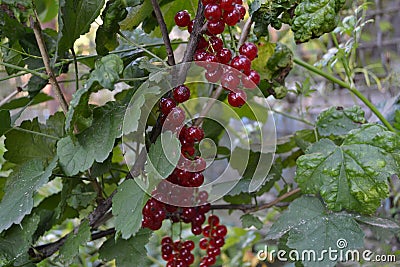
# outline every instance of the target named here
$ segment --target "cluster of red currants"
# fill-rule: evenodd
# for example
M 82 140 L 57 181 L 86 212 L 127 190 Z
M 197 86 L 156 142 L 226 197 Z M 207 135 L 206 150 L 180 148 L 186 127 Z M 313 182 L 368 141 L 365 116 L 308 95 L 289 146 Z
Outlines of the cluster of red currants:
M 161 243 L 162 257 L 167 263 L 166 267 L 183 267 L 190 266 L 194 261 L 194 255 L 190 252 L 196 247 L 193 241 L 189 240 L 182 242 L 182 240 L 178 240 L 174 242 L 171 237 L 167 236 L 162 239 Z
M 213 265 L 216 261 L 216 257 L 220 255 L 221 251 L 220 249 L 225 243 L 225 237 L 227 233 L 227 229 L 225 225 L 220 224 L 220 221 L 217 215 L 210 215 L 208 219 L 208 225 L 204 226 L 202 231 L 204 238 L 200 239 L 199 246 L 201 250 L 206 250 L 207 255 L 203 257 L 200 263 L 199 267 L 205 267 Z
M 224 32 L 225 25 L 232 26 L 238 23 L 245 16 L 246 10 L 242 5 L 242 0 L 201 0 L 205 6 L 204 15 L 207 21 L 207 29 L 204 35 L 200 37 L 194 57 L 194 61 L 200 66 L 204 67 L 206 70 L 205 76 L 208 81 L 214 83 L 221 81 L 221 85 L 228 91 L 228 103 L 234 107 L 240 107 L 245 104 L 247 97 L 246 92 L 240 88 L 254 89 L 260 83 L 260 74 L 256 71 L 251 69 L 251 61 L 257 57 L 258 51 L 257 46 L 251 42 L 247 42 L 241 45 L 238 50 L 239 54 L 235 56 L 230 49 L 224 47 L 222 39 L 216 36 Z M 194 21 L 190 19 L 190 14 L 184 10 L 178 12 L 175 17 L 176 25 L 182 27 L 188 27 L 188 32 L 192 31 Z

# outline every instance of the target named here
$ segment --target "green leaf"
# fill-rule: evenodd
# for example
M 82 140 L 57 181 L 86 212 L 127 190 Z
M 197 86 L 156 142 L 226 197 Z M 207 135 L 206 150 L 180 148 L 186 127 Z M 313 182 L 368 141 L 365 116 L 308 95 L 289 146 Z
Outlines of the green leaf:
M 59 20 L 58 18 L 59 26 L 58 49 L 59 56 L 63 57 L 65 52 L 73 47 L 74 43 L 81 35 L 86 33 L 89 31 L 91 23 L 99 16 L 100 12 L 104 5 L 105 0 L 61 0 L 60 3 Z
M 316 141 L 315 139 L 315 135 L 314 130 L 309 129 L 305 129 L 295 132 L 294 134 L 290 135 L 280 138 L 277 140 L 277 144 L 276 153 L 280 154 L 289 152 L 298 147 L 305 151 L 308 146 Z
M 363 247 L 364 243 L 363 241 L 364 235 L 362 230 L 353 218 L 343 213 L 331 213 L 326 209 L 318 198 L 308 196 L 304 196 L 293 201 L 290 205 L 287 211 L 283 212 L 276 222 L 273 225 L 267 235 L 267 239 L 277 239 L 282 237 L 288 232 L 287 246 L 298 251 L 299 254 L 306 250 L 314 250 L 317 257 L 321 256 L 322 250 L 336 249 L 340 249 L 345 256 L 346 251 Z M 323 261 L 303 261 L 304 266 L 335 266 L 336 261 L 330 261 L 329 257 L 325 257 Z M 338 240 L 344 240 L 347 242 L 347 246 L 341 249 L 338 246 Z
M 130 9 L 125 19 L 120 22 L 121 29 L 124 30 L 131 30 L 136 28 L 136 27 L 140 25 L 140 23 L 146 19 L 153 10 L 153 8 L 151 2 L 151 1 L 146 0 L 148 1 L 143 1 L 143 3 Z
M 107 159 L 114 146 L 115 139 L 122 135 L 122 123 L 125 110 L 125 106 L 120 106 L 118 102 L 109 102 L 105 105 L 94 109 L 93 116 L 94 117 L 92 125 L 77 135 L 74 139 L 70 136 L 68 136 L 60 140 L 57 144 L 57 154 L 60 159 L 60 165 L 67 176 L 68 175 L 74 175 L 89 168 L 95 161 L 102 162 Z
M 59 254 L 60 260 L 63 264 L 67 264 L 67 265 L 71 264 L 75 257 L 76 258 L 79 254 L 79 247 L 89 241 L 91 237 L 91 234 L 89 222 L 86 219 L 85 221 L 81 223 L 77 232 L 75 233 L 74 231 L 70 233 L 66 240 L 64 244 L 60 249 Z
M 318 117 L 316 125 L 318 132 L 320 136 L 343 136 L 347 134 L 351 130 L 359 128 L 361 124 L 366 123 L 364 116 L 364 111 L 358 106 L 352 106 L 354 107 L 344 109 L 340 107 L 332 107 L 325 111 L 321 113 Z
M 105 88 L 112 90 L 114 89 L 114 84 L 119 80 L 119 76 L 122 72 L 124 67 L 122 59 L 116 54 L 112 54 L 103 57 L 95 63 L 95 69 L 91 72 L 90 77 L 87 83 L 90 84 L 95 81 L 96 81 Z
M 395 112 L 394 118 L 394 122 L 393 125 L 396 129 L 400 131 L 400 109 L 397 109 Z
M 159 136 L 154 145 L 151 146 L 149 151 L 148 158 L 152 165 L 151 168 L 152 172 L 158 173 L 161 177 L 165 178 L 169 176 L 175 168 L 177 164 L 181 154 L 181 145 L 179 139 L 170 131 L 166 131 Z
M 305 42 L 313 38 L 317 38 L 325 33 L 333 31 L 337 26 L 339 21 L 339 17 L 338 13 L 346 1 L 344 0 L 321 0 L 317 1 L 313 0 L 304 0 L 296 7 L 295 12 L 295 16 L 291 24 L 295 39 L 298 42 Z
M 36 7 L 39 18 L 40 21 L 44 23 L 50 21 L 57 16 L 58 11 L 59 7 L 59 1 L 53 0 L 34 0 L 35 6 Z
M 14 171 L 9 179 L 9 183 L 6 188 L 5 192 L 6 192 L 0 204 L 0 232 L 8 228 L 13 224 L 18 224 L 22 221 L 26 214 L 30 213 L 33 207 L 33 193 L 40 187 L 46 183 L 51 175 L 53 170 L 56 166 L 57 158 L 55 158 L 47 165 L 43 164 L 42 160 L 34 159 L 25 163 L 15 170 Z
M 119 43 L 117 39 L 117 34 L 120 29 L 119 22 L 125 19 L 128 13 L 125 7 L 124 1 L 120 0 L 114 0 L 108 1 L 104 10 L 101 15 L 103 23 L 98 29 L 96 33 L 96 40 L 95 38 L 96 46 L 96 50 L 99 55 L 104 55 L 108 54 L 108 52 L 113 50 L 118 47 Z
M 339 211 L 345 209 L 358 212 L 365 214 L 371 214 L 380 206 L 381 200 L 387 197 L 389 192 L 387 181 L 391 175 L 400 172 L 399 160 L 400 158 L 400 137 L 394 133 L 388 131 L 382 126 L 374 124 L 364 124 L 361 128 L 350 131 L 340 147 L 328 139 L 323 139 L 313 145 L 306 151 L 306 155 L 299 157 L 297 161 L 297 170 L 295 179 L 298 183 L 303 193 L 320 194 L 330 210 Z
M 271 77 L 270 75 L 269 79 L 274 79 L 279 82 L 282 82 L 284 79 L 288 74 L 292 68 L 293 66 L 293 53 L 290 48 L 289 48 L 284 44 L 280 43 L 276 43 L 275 49 L 273 53 L 269 58 L 266 65 L 270 72 Z
M 0 110 L 0 119 L 1 123 L 0 128 L 0 136 L 1 136 L 8 131 L 11 127 L 11 121 L 10 112 L 7 110 Z
M 130 179 L 131 180 L 125 180 L 122 184 L 118 186 L 118 190 L 113 198 L 112 203 L 112 212 L 115 217 L 115 227 L 117 231 L 121 233 L 123 239 L 129 239 L 137 233 L 141 226 L 142 213 L 143 201 L 145 193 L 134 180 Z
M 246 214 L 244 215 L 243 215 L 239 218 L 241 219 L 243 228 L 249 228 L 253 226 L 257 228 L 258 230 L 262 229 L 263 225 L 264 225 L 262 221 L 257 217 L 251 214 Z
M 0 238 L 0 259 L 1 261 L 1 256 L 5 256 L 7 261 L 12 262 L 10 266 L 20 266 L 25 265 L 28 260 L 29 262 L 29 256 L 27 252 L 32 245 L 33 241 L 33 236 L 38 227 L 40 220 L 38 215 L 35 214 L 30 216 L 26 216 L 20 225 L 15 225 L 2 234 Z
M 260 75 L 262 80 L 263 79 L 270 79 L 271 77 L 271 73 L 269 69 L 266 64 L 268 60 L 273 54 L 275 50 L 276 44 L 274 43 L 266 42 L 262 40 L 261 40 L 257 43 L 258 53 L 258 57 L 253 60 L 252 63 L 252 68 L 257 71 Z
M 14 99 L 0 106 L 0 109 L 7 110 L 11 110 L 28 106 L 32 106 L 38 104 L 49 101 L 49 100 L 53 100 L 53 97 L 43 93 L 39 93 L 32 99 L 28 97 L 22 97 Z
M 6 138 L 5 145 L 8 151 L 5 154 L 5 159 L 16 164 L 20 164 L 33 159 L 46 160 L 52 160 L 56 154 L 56 140 L 64 135 L 63 125 L 64 123 L 64 115 L 60 112 L 52 116 L 47 120 L 46 125 L 38 123 L 38 118 L 36 118 L 32 121 L 23 121 L 19 128 L 38 133 L 38 134 L 13 129 L 6 134 Z
M 146 259 L 144 255 L 148 254 L 147 253 L 145 246 L 147 244 L 152 233 L 149 229 L 140 229 L 136 234 L 136 235 L 127 240 L 121 239 L 114 240 L 113 238 L 109 238 L 101 247 L 99 251 L 100 255 L 100 258 L 107 261 L 116 260 L 116 266 L 121 267 L 141 267 L 145 265 Z
M 93 186 L 89 184 L 87 184 L 79 183 L 78 185 L 73 188 L 68 199 L 67 200 L 68 205 L 73 208 L 78 210 L 80 208 L 85 208 L 92 203 L 93 203 L 97 196 L 96 192 L 93 192 Z M 96 177 L 92 174 L 91 172 L 92 177 Z
M 382 228 L 386 230 L 393 231 L 397 231 L 400 229 L 400 225 L 396 222 L 392 220 L 384 218 L 379 217 L 365 216 L 361 215 L 358 215 L 354 216 L 354 218 L 355 220 L 368 225 L 371 226 Z

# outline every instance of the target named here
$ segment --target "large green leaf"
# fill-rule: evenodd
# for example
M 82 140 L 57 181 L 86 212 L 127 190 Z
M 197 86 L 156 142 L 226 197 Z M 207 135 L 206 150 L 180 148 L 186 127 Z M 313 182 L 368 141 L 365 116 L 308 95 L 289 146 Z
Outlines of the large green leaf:
M 8 262 L 10 265 L 5 264 L 1 266 L 21 266 L 26 264 L 29 260 L 28 250 L 31 246 L 33 241 L 33 236 L 38 227 L 40 220 L 39 216 L 35 214 L 30 216 L 26 216 L 20 225 L 15 225 L 3 233 L 0 239 L 0 263 Z
M 65 264 L 68 265 L 73 261 L 75 257 L 79 255 L 79 247 L 89 241 L 91 237 L 91 234 L 89 222 L 87 220 L 83 222 L 82 222 L 77 232 L 72 232 L 67 238 L 64 244 L 60 249 L 59 253 L 60 261 Z
M 304 196 L 293 201 L 290 205 L 287 211 L 284 212 L 273 225 L 267 235 L 267 239 L 277 239 L 282 237 L 288 233 L 288 236 L 286 245 L 292 249 L 296 249 L 300 256 L 303 252 L 314 251 L 317 259 L 321 256 L 324 250 L 327 251 L 330 249 L 342 251 L 345 256 L 346 251 L 361 248 L 364 244 L 363 239 L 364 235 L 362 230 L 354 219 L 346 214 L 338 213 L 332 213 L 325 209 L 325 208 L 319 199 L 314 197 Z M 309 261 L 306 256 L 303 261 L 304 266 L 334 266 L 339 259 L 332 262 L 326 254 L 322 261 L 313 260 Z M 341 246 L 346 242 L 347 246 Z
M 100 255 L 100 258 L 109 261 L 115 259 L 117 267 L 142 267 L 146 261 L 145 255 L 147 254 L 145 246 L 148 242 L 152 232 L 147 229 L 141 229 L 136 235 L 127 240 L 121 239 L 114 240 L 113 238 L 109 238 L 101 247 L 99 251 Z
M 72 48 L 76 40 L 83 34 L 89 31 L 91 23 L 99 16 L 100 12 L 104 5 L 105 0 L 60 0 L 59 26 L 59 30 L 58 51 L 59 55 L 63 57 L 63 55 L 67 50 Z
M 388 131 L 382 126 L 374 124 L 364 124 L 361 128 L 350 131 L 344 140 L 341 146 L 337 146 L 335 143 L 328 139 L 323 139 L 313 145 L 306 151 L 306 155 L 299 157 L 297 161 L 297 170 L 295 179 L 304 193 L 320 194 L 331 210 L 338 211 L 345 209 L 367 214 L 373 213 L 381 204 L 381 200 L 387 197 L 389 192 L 388 188 L 387 179 L 393 174 L 400 172 L 400 137 L 394 133 Z
M 19 127 L 23 131 L 14 129 L 6 133 L 6 138 L 5 145 L 8 151 L 5 154 L 5 159 L 16 164 L 20 164 L 33 159 L 48 160 L 53 159 L 56 153 L 56 146 L 57 138 L 61 138 L 64 134 L 63 126 L 64 122 L 64 115 L 60 112 L 59 112 L 49 118 L 45 125 L 39 123 L 37 117 L 32 121 L 24 121 Z
M 1 136 L 8 131 L 11 127 L 11 121 L 10 112 L 7 110 L 0 110 L 0 119 L 1 123 L 0 128 L 0 136 Z
M 259 218 L 254 215 L 250 214 L 246 214 L 244 215 L 243 215 L 239 218 L 241 219 L 243 228 L 249 228 L 253 226 L 256 227 L 259 231 L 263 226 L 264 225 L 263 223 Z
M 75 92 L 71 101 L 66 117 L 65 129 L 68 131 L 72 129 L 75 123 L 78 123 L 78 129 L 81 123 L 84 129 L 91 123 L 92 115 L 88 105 L 90 94 L 104 88 L 112 90 L 114 89 L 114 85 L 119 79 L 119 74 L 121 74 L 123 70 L 123 62 L 121 58 L 114 54 L 111 55 L 108 55 L 95 62 L 95 69 L 90 74 L 90 76 L 84 87 Z
M 137 233 L 141 226 L 143 200 L 145 195 L 145 193 L 134 180 L 130 179 L 131 180 L 125 180 L 122 184 L 118 186 L 118 190 L 116 194 L 113 198 L 112 205 L 112 212 L 115 218 L 115 227 L 117 231 L 121 233 L 123 239 L 129 239 Z
M 31 160 L 23 164 L 13 172 L 9 179 L 5 192 L 5 194 L 0 204 L 0 232 L 8 228 L 13 224 L 17 224 L 21 222 L 26 214 L 30 213 L 33 207 L 33 194 L 36 190 L 47 182 L 57 164 L 57 157 L 48 164 L 44 164 L 42 160 L 36 159 Z
M 338 13 L 346 1 L 344 0 L 304 0 L 296 7 L 295 12 L 295 16 L 291 26 L 294 33 L 295 40 L 298 42 L 305 42 L 313 38 L 316 38 L 320 36 L 325 33 L 333 31 L 337 25 L 339 21 L 339 17 Z
M 22 108 L 26 106 L 30 106 L 42 103 L 53 99 L 53 97 L 43 93 L 39 93 L 32 99 L 28 97 L 22 97 L 14 99 L 0 106 L 0 109 L 9 110 L 17 109 L 18 108 Z
M 160 135 L 155 144 L 151 146 L 148 156 L 153 168 L 152 169 L 153 171 L 158 173 L 161 177 L 165 178 L 171 174 L 177 164 L 181 154 L 181 147 L 179 139 L 170 131 L 166 131 Z
M 115 139 L 122 135 L 122 122 L 126 107 L 121 105 L 117 102 L 109 102 L 105 105 L 94 109 L 93 116 L 93 122 L 91 126 L 80 133 L 75 138 L 68 136 L 60 140 L 57 144 L 57 153 L 59 157 L 61 166 L 66 175 L 74 175 L 89 168 L 95 161 L 102 162 L 107 159 L 114 146 Z
M 318 132 L 320 136 L 341 136 L 346 135 L 349 131 L 360 127 L 362 123 L 366 123 L 364 116 L 364 111 L 358 106 L 354 106 L 349 108 L 332 107 L 325 111 L 320 114 L 317 120 L 316 124 Z

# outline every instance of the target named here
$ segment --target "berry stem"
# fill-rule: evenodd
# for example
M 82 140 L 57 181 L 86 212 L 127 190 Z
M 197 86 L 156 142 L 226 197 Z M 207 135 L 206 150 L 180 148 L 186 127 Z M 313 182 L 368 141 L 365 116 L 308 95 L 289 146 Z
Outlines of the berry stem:
M 343 81 L 337 78 L 332 75 L 327 73 L 322 70 L 315 67 L 297 58 L 294 58 L 293 61 L 300 66 L 314 73 L 327 79 L 332 82 L 337 84 L 342 87 L 347 89 L 363 102 L 380 120 L 390 131 L 395 132 L 397 131 L 393 128 L 393 127 L 373 104 L 358 90 L 354 87 L 353 88 L 350 84 Z
M 167 52 L 168 58 L 168 63 L 170 66 L 175 65 L 175 60 L 171 43 L 169 36 L 167 27 L 166 26 L 164 18 L 160 9 L 160 7 L 157 0 L 151 0 L 154 12 L 155 12 L 156 18 L 160 27 L 160 28 Z

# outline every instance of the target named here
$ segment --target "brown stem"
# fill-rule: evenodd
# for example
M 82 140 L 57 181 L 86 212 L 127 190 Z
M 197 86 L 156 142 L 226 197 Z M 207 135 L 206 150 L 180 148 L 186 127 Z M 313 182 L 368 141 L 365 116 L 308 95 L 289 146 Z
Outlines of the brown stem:
M 238 48 L 242 45 L 243 45 L 247 38 L 250 32 L 251 27 L 252 23 L 251 16 L 246 22 L 242 30 L 242 31 L 238 44 Z
M 42 30 L 35 10 L 34 15 L 30 17 L 30 22 L 40 51 L 45 68 L 48 75 L 56 96 L 61 107 L 65 115 L 68 110 L 68 105 L 66 100 L 58 83 L 55 75 L 51 67 L 50 63 L 50 59 L 44 39 L 42 34 Z
M 272 201 L 264 204 L 259 205 L 255 205 L 249 204 L 250 205 L 242 204 L 232 204 L 212 205 L 211 208 L 213 210 L 227 210 L 225 209 L 234 210 L 240 210 L 246 213 L 256 212 L 257 211 L 265 209 L 270 208 L 281 202 L 287 198 L 300 192 L 300 188 L 297 188 L 293 190 L 286 193 Z
M 151 0 L 154 12 L 155 12 L 156 18 L 160 27 L 164 43 L 167 51 L 168 59 L 168 63 L 170 66 L 175 65 L 175 60 L 171 43 L 168 32 L 168 30 L 165 23 L 164 18 L 160 9 L 160 7 L 157 0 Z

